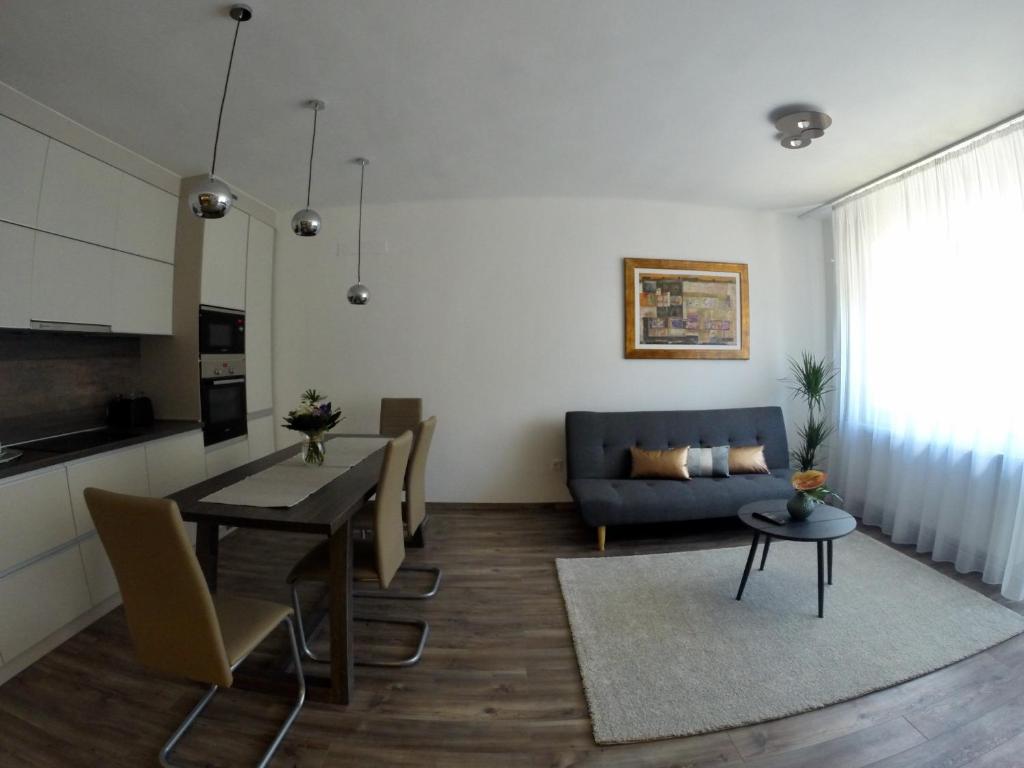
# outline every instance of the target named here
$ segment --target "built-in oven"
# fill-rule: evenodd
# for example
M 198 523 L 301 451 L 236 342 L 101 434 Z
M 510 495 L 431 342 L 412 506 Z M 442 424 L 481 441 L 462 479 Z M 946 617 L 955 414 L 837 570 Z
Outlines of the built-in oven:
M 201 406 L 204 440 L 204 445 L 212 445 L 247 433 L 246 407 L 245 360 L 243 355 L 203 355 L 200 359 L 201 376 L 200 381 Z
M 199 311 L 199 355 L 242 355 L 245 351 L 244 335 L 245 329 L 245 313 L 241 311 L 202 305 Z

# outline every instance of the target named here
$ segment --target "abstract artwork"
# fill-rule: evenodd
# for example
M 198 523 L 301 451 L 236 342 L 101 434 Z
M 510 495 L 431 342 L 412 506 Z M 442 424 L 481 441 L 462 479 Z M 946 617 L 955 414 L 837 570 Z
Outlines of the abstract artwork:
M 747 266 L 743 264 L 626 258 L 624 262 L 625 276 L 626 358 L 749 359 L 749 323 Z

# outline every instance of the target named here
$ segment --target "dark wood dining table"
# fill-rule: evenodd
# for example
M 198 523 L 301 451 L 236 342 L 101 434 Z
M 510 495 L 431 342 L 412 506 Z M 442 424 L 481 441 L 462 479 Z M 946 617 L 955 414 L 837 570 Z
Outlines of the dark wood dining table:
M 298 454 L 299 446 L 294 445 L 187 488 L 170 496 L 178 505 L 184 520 L 197 524 L 196 551 L 211 592 L 216 592 L 220 526 L 252 528 L 309 534 L 328 537 L 330 556 L 330 582 L 328 586 L 328 620 L 330 639 L 329 701 L 348 705 L 354 686 L 352 570 L 352 517 L 376 491 L 384 453 L 384 447 L 378 448 L 361 461 L 294 506 L 287 508 L 240 506 L 200 501 L 205 497 Z M 381 439 L 374 435 L 344 435 L 339 437 Z M 315 685 L 318 679 L 312 676 L 309 681 Z

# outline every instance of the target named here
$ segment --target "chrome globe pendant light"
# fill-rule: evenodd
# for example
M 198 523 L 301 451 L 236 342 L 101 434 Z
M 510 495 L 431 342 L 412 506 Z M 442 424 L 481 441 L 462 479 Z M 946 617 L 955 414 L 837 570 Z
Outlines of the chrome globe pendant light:
M 349 288 L 347 294 L 348 301 L 354 305 L 361 306 L 367 304 L 370 297 L 368 289 L 361 281 L 361 241 L 362 221 L 364 190 L 365 168 L 370 160 L 363 158 L 357 158 L 351 162 L 361 166 L 360 179 L 360 189 L 358 223 L 357 258 L 357 283 Z
M 235 4 L 230 8 L 229 16 L 236 21 L 236 25 L 218 117 L 210 172 L 208 177 L 193 188 L 189 195 L 190 208 L 195 216 L 205 219 L 219 219 L 224 217 L 232 207 L 235 197 L 228 185 L 216 178 L 215 173 L 220 132 L 223 114 L 238 36 L 241 23 L 252 18 L 253 12 L 249 6 L 242 4 Z
M 312 139 L 310 153 L 306 205 L 304 209 L 297 211 L 290 222 L 294 233 L 299 236 L 308 237 L 317 235 L 321 227 L 321 216 L 310 207 L 310 196 L 317 127 L 317 113 L 326 107 L 323 101 L 314 99 L 307 102 L 306 106 L 312 109 L 314 114 Z

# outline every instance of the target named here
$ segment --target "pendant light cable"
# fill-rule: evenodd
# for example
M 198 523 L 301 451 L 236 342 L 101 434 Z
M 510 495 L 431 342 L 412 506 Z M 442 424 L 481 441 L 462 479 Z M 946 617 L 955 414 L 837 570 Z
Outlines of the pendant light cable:
M 313 164 L 316 138 L 317 128 L 317 118 L 320 107 L 315 105 L 313 107 L 314 117 L 313 130 L 310 154 L 309 163 L 309 169 L 307 187 L 307 191 L 306 208 L 308 209 L 310 205 L 310 200 Z
M 217 158 L 217 153 L 222 120 L 233 62 L 239 31 L 243 18 L 236 18 L 236 28 L 229 58 L 229 62 L 218 116 L 210 175 L 212 178 L 215 174 L 215 170 Z
M 365 169 L 367 162 L 365 160 L 360 163 L 361 167 L 360 190 L 358 219 L 357 265 L 357 283 L 361 283 L 361 258 L 362 226 Z

